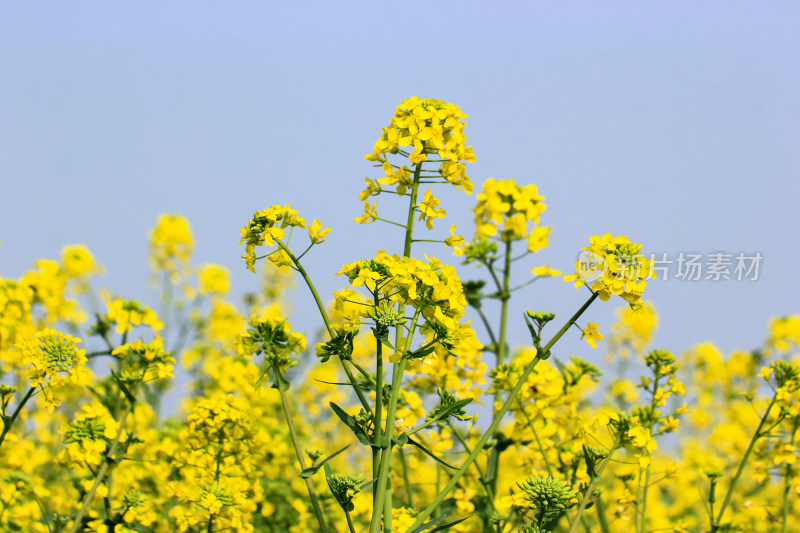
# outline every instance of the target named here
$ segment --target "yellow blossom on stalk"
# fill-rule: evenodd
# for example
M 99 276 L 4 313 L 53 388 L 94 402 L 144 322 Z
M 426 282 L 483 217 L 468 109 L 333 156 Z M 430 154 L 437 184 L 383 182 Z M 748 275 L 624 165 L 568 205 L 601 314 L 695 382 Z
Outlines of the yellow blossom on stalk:
M 85 279 L 90 275 L 98 271 L 95 261 L 93 256 L 86 246 L 82 245 L 73 245 L 71 246 L 65 246 L 62 250 L 62 263 L 64 270 L 69 277 Z
M 608 340 L 607 360 L 611 360 L 615 357 L 625 360 L 629 359 L 632 354 L 641 354 L 645 352 L 647 347 L 652 341 L 653 334 L 658 327 L 658 316 L 652 302 L 641 302 L 641 304 L 632 308 L 629 304 L 616 310 L 617 319 L 611 326 L 611 333 Z
M 497 180 L 490 178 L 484 183 L 482 191 L 478 196 L 478 203 L 474 209 L 476 228 L 476 238 L 490 237 L 501 231 L 501 241 L 508 242 L 527 239 L 529 251 L 537 251 L 548 246 L 547 239 L 551 228 L 538 226 L 541 214 L 546 210 L 545 197 L 539 194 L 537 186 L 530 184 L 525 186 L 517 185 L 513 179 Z M 529 235 L 527 227 L 529 222 L 534 225 Z
M 256 246 L 266 245 L 270 247 L 275 246 L 275 239 L 284 239 L 286 227 L 308 229 L 306 221 L 300 217 L 298 212 L 288 205 L 283 206 L 275 205 L 255 213 L 247 225 L 240 230 L 241 236 L 239 244 L 246 243 L 246 252 L 241 256 L 246 263 L 248 269 L 255 273 L 254 265 L 256 260 L 255 251 Z M 315 236 L 319 238 L 318 234 L 309 231 L 313 241 Z
M 194 241 L 188 220 L 180 215 L 163 214 L 159 216 L 156 226 L 150 231 L 149 245 L 150 249 L 149 257 L 153 270 L 157 272 L 164 271 L 174 277 L 179 274 L 179 270 L 185 267 L 189 261 L 194 248 Z
M 464 134 L 464 120 L 466 116 L 456 105 L 433 99 L 421 99 L 416 96 L 405 100 L 399 105 L 389 125 L 383 128 L 381 136 L 373 147 L 373 152 L 366 155 L 365 159 L 375 162 L 375 166 L 380 168 L 384 176 L 376 180 L 366 178 L 367 187 L 359 195 L 359 199 L 364 201 L 383 192 L 382 186 L 394 187 L 396 194 L 404 196 L 423 179 L 441 178 L 470 195 L 474 187 L 466 173 L 466 162 L 475 162 L 475 156 Z M 417 205 L 428 228 L 432 228 L 432 219 L 444 217 L 444 209 L 438 207 L 439 201 L 427 192 L 424 201 Z M 377 202 L 371 206 L 365 202 L 365 213 L 354 221 L 361 223 L 370 223 L 378 219 Z M 422 167 L 429 155 L 438 155 L 437 170 Z M 395 162 L 390 161 L 389 154 L 398 155 L 401 159 Z M 413 169 L 406 164 L 410 162 Z
M 444 242 L 446 246 L 452 248 L 455 255 L 459 256 L 463 255 L 464 251 L 465 241 L 464 237 L 455 233 L 456 225 L 452 224 L 450 228 L 450 237 L 446 238 Z
M 66 447 L 63 453 L 65 459 L 78 463 L 85 463 L 94 466 L 100 465 L 107 447 L 116 437 L 119 427 L 105 406 L 103 406 L 98 400 L 83 406 L 66 429 L 63 436 Z M 124 434 L 121 440 L 125 441 Z
M 370 205 L 368 201 L 364 201 L 364 213 L 360 217 L 356 217 L 353 221 L 363 224 L 368 224 L 373 222 L 378 219 L 378 215 L 376 210 L 378 201 L 376 200 L 373 205 Z
M 649 430 L 640 426 L 636 426 L 629 429 L 626 436 L 630 439 L 630 443 L 633 447 L 644 449 L 649 453 L 651 453 L 657 449 L 657 443 L 652 437 Z
M 322 229 L 322 225 L 320 221 L 315 219 L 310 227 L 307 227 L 310 239 L 313 244 L 317 244 L 322 242 L 325 240 L 327 233 L 331 231 L 331 227 Z
M 432 229 L 433 225 L 433 219 L 438 218 L 442 218 L 446 215 L 446 211 L 442 208 L 438 207 L 439 201 L 437 198 L 433 197 L 430 188 L 424 194 L 423 201 L 417 204 L 420 214 L 419 221 L 424 220 L 428 229 Z
M 779 317 L 771 319 L 769 326 L 769 337 L 767 341 L 768 348 L 774 349 L 779 352 L 789 352 L 793 347 L 797 348 L 800 347 L 800 315 L 793 315 L 789 316 Z
M 380 194 L 382 190 L 381 185 L 377 182 L 373 180 L 366 176 L 365 181 L 367 185 L 367 188 L 359 194 L 359 200 L 364 201 L 371 196 L 374 196 Z
M 585 285 L 598 294 L 602 300 L 607 301 L 612 294 L 620 296 L 633 306 L 638 306 L 641 301 L 641 295 L 646 285 L 646 279 L 651 278 L 653 270 L 653 261 L 647 259 L 640 251 L 643 245 L 630 242 L 627 236 L 614 237 L 609 232 L 600 236 L 592 236 L 588 247 L 581 248 L 584 252 L 576 262 L 576 273 L 563 276 L 564 281 L 574 281 L 577 289 Z
M 0 353 L 17 342 L 25 335 L 32 335 L 35 329 L 31 310 L 33 291 L 31 287 L 10 279 L 0 278 Z M 4 356 L 0 361 L 0 370 L 9 371 L 4 366 L 9 363 Z
M 773 463 L 776 465 L 783 464 L 792 465 L 797 462 L 797 454 L 796 447 L 791 444 L 783 444 L 778 447 L 773 456 Z
M 77 300 L 67 296 L 67 287 L 68 275 L 55 260 L 41 259 L 36 261 L 35 265 L 37 269 L 27 272 L 19 281 L 32 289 L 32 303 L 42 303 L 47 314 L 47 320 L 51 323 L 63 320 L 80 323 L 86 319 L 85 313 L 81 311 Z
M 550 268 L 549 264 L 545 264 L 532 268 L 531 271 L 533 275 L 541 277 L 549 277 L 558 276 L 563 273 L 559 270 Z
M 230 273 L 227 268 L 216 264 L 207 264 L 200 267 L 198 271 L 199 291 L 201 295 L 215 295 L 224 296 L 230 291 Z
M 428 154 L 436 153 L 440 159 L 446 160 L 440 167 L 440 173 L 450 182 L 465 189 L 472 187 L 470 181 L 464 174 L 464 165 L 460 161 L 475 162 L 475 156 L 471 147 L 466 145 L 467 138 L 463 133 L 466 115 L 455 105 L 434 99 L 421 99 L 415 96 L 403 101 L 397 108 L 388 127 L 384 127 L 381 136 L 373 147 L 373 152 L 364 156 L 368 161 L 385 162 L 387 153 L 397 154 L 404 146 L 413 147 L 413 153 L 409 154 L 409 158 L 414 165 L 426 160 Z
M 133 326 L 137 326 L 144 324 L 151 327 L 156 333 L 163 328 L 163 324 L 158 318 L 157 314 L 150 307 L 145 306 L 134 300 L 126 300 L 118 298 L 107 302 L 107 306 L 108 310 L 105 316 L 105 320 L 116 324 L 116 333 L 123 333 L 131 330 Z
M 534 252 L 538 251 L 549 246 L 548 237 L 552 227 L 547 227 L 535 226 L 528 237 L 528 247 L 529 251 Z
M 597 341 L 603 340 L 603 335 L 599 331 L 599 326 L 595 323 L 589 322 L 587 328 L 582 330 L 582 334 L 581 338 L 585 338 L 588 344 L 594 349 L 597 345 Z
M 156 338 L 149 344 L 139 340 L 121 345 L 113 350 L 112 354 L 120 360 L 123 379 L 135 382 L 145 382 L 155 379 L 174 377 L 172 371 L 176 360 L 168 353 L 163 350 L 163 342 L 161 338 Z
M 86 359 L 85 350 L 77 346 L 82 340 L 53 329 L 48 328 L 38 332 L 30 339 L 24 339 L 17 346 L 23 354 L 23 360 L 28 368 L 27 372 L 31 387 L 41 387 L 46 405 L 51 413 L 56 406 L 62 404 L 49 391 L 49 385 L 53 382 L 65 377 L 73 383 L 78 383 L 87 371 L 85 367 Z
M 408 257 L 390 256 L 381 249 L 374 259 L 358 261 L 344 265 L 337 275 L 345 274 L 353 287 L 366 286 L 371 293 L 377 290 L 379 303 L 414 307 L 420 311 L 420 331 L 433 336 L 440 345 L 454 353 L 471 350 L 474 343 L 474 334 L 468 324 L 458 324 L 465 312 L 466 302 L 462 285 L 453 266 L 442 264 L 438 259 L 426 257 L 429 262 Z M 370 315 L 385 315 L 383 308 L 373 303 L 374 310 Z M 391 360 L 400 358 L 403 354 L 399 352 L 389 356 Z

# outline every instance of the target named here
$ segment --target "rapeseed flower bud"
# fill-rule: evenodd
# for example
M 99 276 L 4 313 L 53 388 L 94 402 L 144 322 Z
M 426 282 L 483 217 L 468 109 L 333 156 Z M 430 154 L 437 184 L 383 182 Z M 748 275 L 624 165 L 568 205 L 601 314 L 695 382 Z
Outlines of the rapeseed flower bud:
M 357 487 L 364 482 L 364 475 L 353 475 L 349 473 L 344 474 L 330 473 L 329 475 L 326 467 L 326 477 L 331 493 L 342 508 L 350 513 L 354 508 L 352 501 L 353 497 L 361 490 Z
M 577 491 L 567 483 L 549 476 L 531 475 L 522 482 L 517 482 L 517 486 L 522 490 L 520 494 L 521 500 L 529 506 L 537 508 L 543 516 L 556 514 L 571 507 L 577 503 Z
M 292 355 L 297 355 L 306 348 L 306 341 L 305 336 L 299 333 L 291 331 L 291 326 L 285 318 L 277 317 L 258 318 L 254 316 L 248 322 L 248 329 L 237 337 L 235 344 L 239 354 L 250 359 L 255 355 L 264 354 L 264 362 L 268 367 L 276 366 L 282 371 L 294 365 L 297 361 L 292 360 Z

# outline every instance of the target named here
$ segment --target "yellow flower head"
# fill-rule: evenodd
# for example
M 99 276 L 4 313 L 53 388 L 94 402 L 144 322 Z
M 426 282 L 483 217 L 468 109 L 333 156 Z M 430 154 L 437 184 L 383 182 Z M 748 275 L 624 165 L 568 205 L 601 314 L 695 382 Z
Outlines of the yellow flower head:
M 538 225 L 541 214 L 546 210 L 545 197 L 539 194 L 536 185 L 530 184 L 525 186 L 517 185 L 513 179 L 497 180 L 490 178 L 484 183 L 482 191 L 478 196 L 478 203 L 474 209 L 477 238 L 490 237 L 500 232 L 501 239 L 505 242 L 528 240 L 528 250 L 534 252 L 548 246 L 548 236 L 551 228 Z M 532 231 L 528 231 L 528 223 L 533 223 Z
M 614 237 L 609 232 L 601 236 L 592 236 L 588 247 L 582 248 L 583 252 L 576 262 L 576 273 L 564 276 L 564 281 L 574 281 L 576 288 L 586 285 L 593 291 L 597 293 L 602 300 L 607 301 L 612 294 L 618 295 L 635 307 L 641 305 L 641 296 L 648 279 L 652 277 L 653 261 L 647 259 L 640 251 L 643 245 L 630 242 L 627 236 Z
M 218 295 L 222 296 L 228 293 L 230 286 L 230 274 L 227 268 L 216 264 L 206 264 L 199 268 L 198 273 L 199 289 L 200 295 Z
M 158 219 L 156 226 L 150 231 L 149 248 L 149 258 L 154 272 L 165 271 L 170 274 L 175 275 L 188 264 L 194 247 L 194 241 L 188 220 L 180 215 L 161 214 Z

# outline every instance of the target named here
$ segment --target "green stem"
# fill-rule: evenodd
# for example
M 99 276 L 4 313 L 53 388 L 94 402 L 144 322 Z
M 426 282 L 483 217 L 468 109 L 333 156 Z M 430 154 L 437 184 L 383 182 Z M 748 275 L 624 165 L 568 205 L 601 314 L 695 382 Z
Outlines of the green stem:
M 509 291 L 510 269 L 511 243 L 509 240 L 506 244 L 502 289 L 500 297 L 501 301 L 501 317 L 497 351 L 497 355 L 496 366 L 503 364 L 506 354 L 506 341 L 507 331 L 508 311 L 510 296 Z
M 383 367 L 382 342 L 376 338 L 376 351 L 377 355 L 376 364 L 376 396 L 375 409 L 373 423 L 374 428 L 372 453 L 373 465 L 373 470 L 372 475 L 373 479 L 378 477 L 379 469 L 379 458 L 380 442 L 382 437 L 383 397 L 382 389 L 383 387 Z M 377 483 L 372 484 L 373 502 L 373 509 L 377 501 L 377 494 L 380 489 Z M 377 294 L 374 300 L 377 301 Z
M 495 498 L 491 485 L 487 481 L 486 476 L 476 460 L 473 464 L 479 476 L 479 481 L 486 492 L 489 500 L 492 511 L 496 510 L 494 502 Z M 446 423 L 462 446 L 469 455 L 471 451 L 466 441 L 457 431 L 450 420 L 448 419 Z
M 381 517 L 386 512 L 382 512 L 389 488 L 388 486 L 388 474 L 390 466 L 393 447 L 391 440 L 393 434 L 393 430 L 400 387 L 406 364 L 406 360 L 404 356 L 395 366 L 391 388 L 391 394 L 387 411 L 387 415 L 385 433 L 389 441 L 387 447 L 382 449 L 377 482 L 378 492 L 373 511 L 370 527 L 370 533 L 376 533 L 380 532 Z
M 496 431 L 506 413 L 540 360 L 539 354 L 528 364 L 501 408 L 495 415 L 490 426 L 460 468 L 435 498 L 417 517 L 414 523 L 410 526 L 412 530 L 423 523 L 441 503 L 454 487 L 483 449 L 488 441 Z M 598 296 L 598 293 L 594 293 L 555 335 L 541 351 L 540 353 L 546 357 L 553 346 L 578 319 Z
M 290 258 L 310 290 L 313 296 L 330 337 L 334 338 L 334 332 L 330 321 L 324 306 L 314 285 L 307 273 L 299 261 L 284 243 L 278 239 L 274 239 L 279 246 Z
M 345 513 L 350 533 L 355 533 L 355 529 L 354 524 L 352 520 L 352 518 L 349 512 L 345 508 Z
M 404 372 L 407 361 L 406 356 L 409 352 L 418 319 L 420 315 L 420 309 L 416 309 L 409 328 L 409 333 L 404 346 L 403 355 L 399 362 L 394 365 L 390 399 L 387 409 L 387 417 L 384 433 L 388 438 L 389 442 L 388 447 L 382 449 L 377 483 L 378 495 L 373 508 L 373 514 L 370 525 L 370 533 L 377 533 L 380 529 L 381 513 L 388 489 L 388 474 L 391 462 L 393 429 L 395 421 L 396 411 Z M 387 491 L 381 490 L 387 486 Z
M 273 370 L 275 374 L 275 381 L 280 394 L 281 402 L 285 418 L 289 427 L 292 442 L 301 470 L 305 470 L 306 467 L 299 441 L 282 382 L 283 378 L 277 365 L 273 365 Z M 326 532 L 328 531 L 315 489 L 312 482 L 311 477 L 306 477 L 305 481 L 315 515 L 321 532 Z
M 609 463 L 619 443 L 615 442 L 605 458 L 598 468 L 588 487 L 585 491 L 576 514 L 572 521 L 572 525 L 569 530 L 569 533 L 575 533 L 579 524 L 582 523 L 580 519 L 586 507 L 592 498 L 593 496 L 594 488 L 602 473 Z
M 404 453 L 400 449 L 399 458 L 400 456 L 403 477 L 406 494 L 406 507 L 413 509 L 414 508 L 413 501 L 413 492 L 411 486 L 410 479 L 408 475 L 408 468 L 406 458 Z
M 288 247 L 279 239 L 274 239 L 279 246 L 289 257 L 304 280 L 312 294 L 329 335 L 332 340 L 336 336 L 327 313 L 319 295 L 312 281 L 298 259 L 294 255 Z M 345 363 L 340 359 L 343 368 L 363 407 L 368 411 L 370 410 L 369 405 L 352 373 Z
M 28 401 L 35 391 L 37 387 L 31 387 L 25 395 L 20 401 L 11 416 L 7 421 L 3 419 L 4 425 L 1 435 L 0 433 L 0 445 L 1 447 L 7 434 L 10 430 L 13 424 L 19 416 L 24 405 Z
M 91 488 L 84 498 L 82 505 L 80 509 L 74 518 L 73 524 L 69 533 L 77 533 L 82 524 L 82 520 L 94 498 L 97 489 L 102 482 L 108 470 L 114 453 L 123 432 L 126 420 L 132 410 L 133 404 L 128 402 L 126 409 L 120 421 L 116 435 L 109 448 L 108 452 L 105 456 L 105 460 L 98 471 L 93 484 Z
M 499 297 L 501 301 L 501 312 L 498 341 L 496 347 L 496 368 L 503 364 L 506 356 L 506 343 L 508 319 L 508 311 L 510 296 L 509 290 L 511 247 L 510 239 L 506 244 L 505 248 L 502 286 L 499 288 L 500 292 Z M 491 485 L 493 494 L 496 491 L 499 474 L 499 459 L 500 453 L 495 446 L 490 455 L 488 468 L 491 478 L 489 481 Z M 495 392 L 493 404 L 493 409 L 501 397 L 501 392 L 498 388 Z
M 420 177 L 422 170 L 422 163 L 415 164 L 413 183 L 411 189 L 411 193 L 407 218 L 403 256 L 410 257 L 412 243 L 414 239 L 412 239 L 414 223 L 414 214 L 417 203 L 417 199 L 420 182 Z
M 527 413 L 522 403 L 517 399 L 518 404 L 520 409 L 533 433 L 534 436 L 541 455 L 545 464 L 548 475 L 553 476 L 553 470 L 547 456 L 537 432 L 534 425 L 534 420 L 531 419 Z
M 595 506 L 598 516 L 598 521 L 599 521 L 602 533 L 609 533 L 609 526 L 605 512 L 605 508 L 601 497 L 598 497 L 595 502 Z
M 644 479 L 644 483 L 641 490 L 642 490 L 640 520 L 638 530 L 642 533 L 646 533 L 645 524 L 646 526 L 646 512 L 648 495 L 648 491 L 650 479 L 650 470 L 649 465 L 645 470 Z
M 791 490 L 791 480 L 793 472 L 792 465 L 787 463 L 784 470 L 784 483 L 782 513 L 782 526 L 781 533 L 788 533 L 788 522 L 790 507 L 789 497 Z M 788 441 L 790 445 L 795 442 L 795 435 L 797 431 L 800 418 L 795 417 L 793 426 Z
M 721 521 L 728 506 L 732 498 L 734 490 L 742 474 L 748 460 L 754 448 L 756 443 L 764 434 L 760 432 L 765 423 L 776 400 L 776 395 L 774 395 L 763 416 L 758 426 L 740 463 L 736 473 L 729 487 L 724 500 L 717 517 L 712 524 L 711 533 L 715 533 L 720 529 Z

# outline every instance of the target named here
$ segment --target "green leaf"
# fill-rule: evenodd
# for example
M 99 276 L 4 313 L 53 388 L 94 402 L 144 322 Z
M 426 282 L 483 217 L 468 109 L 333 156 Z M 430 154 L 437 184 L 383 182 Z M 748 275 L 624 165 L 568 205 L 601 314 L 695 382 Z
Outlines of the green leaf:
M 354 417 L 348 414 L 340 407 L 333 402 L 330 402 L 329 405 L 336 415 L 350 428 L 361 443 L 368 446 L 372 446 L 372 443 L 368 437 L 361 428 L 359 428 Z
M 398 447 L 402 447 L 406 444 L 407 444 L 409 440 L 409 436 L 405 433 L 401 433 L 401 435 L 397 438 L 392 438 L 392 440 Z
M 125 385 L 117 374 L 111 369 L 111 373 L 127 400 L 132 404 L 136 403 L 137 400 L 134 396 Z
M 375 385 L 363 381 L 356 384 L 360 389 L 368 391 L 375 391 Z M 318 379 L 313 380 L 324 384 L 340 386 L 345 386 L 349 387 L 353 385 L 349 382 L 331 382 Z
M 432 458 L 436 461 L 448 468 L 455 470 L 459 469 L 449 464 L 443 460 L 439 458 L 430 451 L 423 445 L 414 439 L 409 437 L 408 442 L 418 448 L 424 453 Z
M 473 401 L 471 398 L 459 400 L 448 406 L 444 409 L 436 414 L 436 416 L 431 420 L 439 420 L 444 418 L 448 416 L 452 412 L 461 408 L 467 405 Z
M 411 359 L 423 358 L 433 352 L 436 346 L 430 346 L 423 349 L 421 348 L 411 353 L 407 356 Z
M 439 522 L 441 522 L 445 517 L 445 515 L 442 515 L 412 530 L 406 533 L 420 533 Z
M 398 351 L 396 347 L 389 341 L 388 335 L 389 331 L 388 329 L 382 332 L 380 331 L 376 331 L 376 328 L 372 328 L 375 338 L 379 340 L 383 344 L 395 351 Z
M 446 530 L 466 520 L 473 515 L 468 515 L 468 516 L 448 523 L 437 527 L 430 531 L 429 533 L 433 533 Z
M 349 444 L 325 458 L 318 462 L 317 464 L 303 470 L 299 475 L 302 478 L 308 478 L 314 475 L 323 465 L 327 467 L 327 462 L 347 449 L 351 445 Z
M 471 517 L 472 515 L 467 516 L 459 519 L 439 526 L 429 531 L 428 533 L 433 533 L 447 530 Z M 443 520 L 447 516 L 444 514 L 416 528 L 408 533 L 420 533 L 426 530 L 430 527 Z
M 532 338 L 533 344 L 538 346 L 539 341 L 539 337 L 534 327 L 531 323 L 527 314 L 528 313 L 523 313 L 523 316 Z

